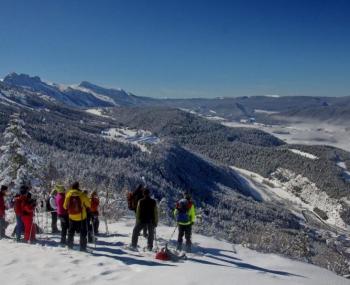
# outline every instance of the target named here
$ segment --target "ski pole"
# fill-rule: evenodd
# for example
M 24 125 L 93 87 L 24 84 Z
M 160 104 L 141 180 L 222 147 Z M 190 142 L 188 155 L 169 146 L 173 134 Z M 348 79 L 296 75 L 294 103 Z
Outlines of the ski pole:
M 171 240 L 175 233 L 178 226 L 178 224 L 176 224 L 176 225 L 173 232 L 172 233 L 168 241 L 165 246 L 167 249 L 168 244 L 168 242 L 169 244 Z
M 32 241 L 32 235 L 33 225 L 35 221 L 35 210 L 33 213 L 33 218 L 32 218 L 30 230 L 28 243 L 31 243 Z

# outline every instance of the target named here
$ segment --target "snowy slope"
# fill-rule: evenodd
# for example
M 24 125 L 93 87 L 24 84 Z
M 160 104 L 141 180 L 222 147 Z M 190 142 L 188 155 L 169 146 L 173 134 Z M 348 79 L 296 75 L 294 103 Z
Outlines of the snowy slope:
M 96 247 L 91 254 L 57 247 L 58 237 L 47 234 L 39 236 L 40 241 L 37 245 L 18 244 L 8 240 L 0 240 L 0 273 L 2 285 L 37 284 L 152 284 L 180 284 L 184 285 L 189 284 L 246 284 L 272 285 L 279 284 L 302 284 L 333 285 L 350 284 L 348 280 L 324 269 L 304 263 L 290 260 L 276 255 L 268 254 L 263 254 L 238 246 L 234 249 L 231 244 L 211 238 L 194 235 L 194 253 L 189 255 L 187 260 L 176 263 L 157 261 L 154 257 L 154 253 L 134 252 L 125 249 L 125 245 L 129 244 L 133 223 L 132 219 L 125 219 L 109 225 L 110 234 L 108 236 L 100 237 Z M 160 246 L 169 238 L 173 229 L 161 225 L 157 230 Z M 142 248 L 146 243 L 145 238 L 140 238 L 139 244 Z
M 259 174 L 235 167 L 230 167 L 235 170 L 240 176 L 240 180 L 246 185 L 250 191 L 252 196 L 259 200 L 268 201 L 276 201 L 283 204 L 287 208 L 291 210 L 297 215 L 301 217 L 304 210 L 312 212 L 317 215 L 314 211 L 315 208 L 319 208 L 328 215 L 328 219 L 322 222 L 332 226 L 334 226 L 338 229 L 349 231 L 348 227 L 342 219 L 340 214 L 342 210 L 342 203 L 335 199 L 330 198 L 325 192 L 319 190 L 314 183 L 310 181 L 305 177 L 298 175 L 287 169 L 278 168 L 274 173 L 272 173 L 270 178 L 263 177 Z M 284 181 L 279 180 L 279 177 L 284 177 Z
M 148 152 L 147 145 L 157 144 L 160 143 L 160 139 L 152 134 L 151 132 L 143 130 L 134 130 L 126 128 L 112 128 L 102 132 L 102 136 L 106 138 L 118 141 L 125 143 L 129 143 L 133 144 L 137 146 L 144 152 Z

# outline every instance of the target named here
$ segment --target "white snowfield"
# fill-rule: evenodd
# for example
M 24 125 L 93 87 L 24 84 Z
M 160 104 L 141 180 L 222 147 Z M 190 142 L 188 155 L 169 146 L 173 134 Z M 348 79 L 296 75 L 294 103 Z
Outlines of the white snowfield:
M 314 160 L 318 159 L 318 157 L 312 154 L 305 152 L 295 149 L 288 149 L 292 152 L 301 156 Z
M 152 134 L 151 132 L 143 130 L 133 130 L 126 128 L 112 128 L 102 132 L 102 136 L 106 138 L 126 143 L 130 143 L 135 145 L 139 147 L 143 152 L 148 152 L 146 145 L 154 144 L 158 144 L 161 140 L 157 137 Z
M 344 179 L 348 182 L 350 182 L 350 171 L 348 171 L 347 164 L 346 166 L 345 162 L 339 161 L 338 163 L 337 161 L 337 166 L 338 166 L 343 169 L 343 175 Z
M 275 114 L 279 113 L 277 111 L 273 111 L 260 109 L 256 109 L 255 108 L 254 113 L 261 114 Z
M 90 89 L 86 88 L 76 85 L 70 85 L 69 87 L 73 89 L 88 93 L 89 93 L 98 99 L 112 104 L 116 106 L 119 106 L 119 104 L 118 104 L 111 98 L 102 94 L 97 93 L 93 91 Z
M 296 284 L 311 285 L 341 285 L 350 284 L 348 280 L 322 268 L 301 262 L 291 260 L 272 254 L 263 254 L 238 246 L 234 249 L 232 245 L 226 242 L 194 234 L 193 239 L 194 245 L 192 254 L 188 254 L 188 259 L 181 262 L 159 261 L 154 258 L 155 254 L 143 251 L 133 252 L 125 249 L 130 242 L 130 236 L 134 222 L 130 219 L 124 219 L 119 222 L 109 225 L 110 233 L 99 238 L 96 248 L 90 254 L 58 247 L 58 235 L 43 234 L 39 237 L 40 241 L 35 245 L 16 243 L 10 240 L 0 240 L 0 279 L 1 285 L 43 284 L 47 285 L 54 284 L 64 285 L 69 284 L 140 284 L 195 285 L 227 285 L 231 284 L 258 285 Z M 172 233 L 173 229 L 165 226 L 159 226 L 157 230 L 159 246 L 162 246 Z M 146 240 L 140 236 L 139 243 L 140 248 L 146 245 Z M 175 238 L 171 243 L 171 248 L 175 242 Z
M 324 192 L 319 190 L 314 183 L 301 175 L 298 175 L 287 169 L 278 168 L 275 172 L 271 174 L 271 178 L 266 178 L 256 173 L 252 172 L 232 166 L 231 168 L 237 172 L 241 181 L 247 186 L 252 196 L 259 200 L 268 201 L 277 201 L 283 204 L 297 215 L 303 218 L 302 211 L 307 210 L 313 212 L 318 217 L 317 213 L 314 212 L 314 208 L 318 208 L 326 213 L 329 218 L 323 222 L 333 227 L 335 226 L 339 230 L 349 231 L 348 227 L 341 217 L 340 215 L 343 206 L 340 201 L 331 198 Z M 277 178 L 282 176 L 287 180 L 282 182 Z
M 98 116 L 107 118 L 111 118 L 112 117 L 103 114 L 104 108 L 92 108 L 84 110 L 88 113 Z
M 256 122 L 247 124 L 248 123 L 243 123 L 227 121 L 223 121 L 222 124 L 229 127 L 246 127 L 260 129 L 275 136 L 289 144 L 321 145 L 328 145 L 340 148 L 350 152 L 350 142 L 349 138 L 350 134 L 350 129 L 346 126 L 325 123 L 313 122 L 297 123 L 299 122 L 290 122 L 289 125 L 268 125 Z

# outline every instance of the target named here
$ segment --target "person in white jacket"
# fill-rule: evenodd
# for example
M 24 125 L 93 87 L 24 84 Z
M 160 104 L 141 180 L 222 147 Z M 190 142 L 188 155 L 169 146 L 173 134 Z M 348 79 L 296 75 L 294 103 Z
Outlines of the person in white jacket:
M 52 233 L 59 233 L 59 231 L 57 227 L 57 210 L 56 199 L 57 191 L 54 189 L 50 194 L 49 198 L 48 199 L 48 209 L 51 213 L 51 225 Z

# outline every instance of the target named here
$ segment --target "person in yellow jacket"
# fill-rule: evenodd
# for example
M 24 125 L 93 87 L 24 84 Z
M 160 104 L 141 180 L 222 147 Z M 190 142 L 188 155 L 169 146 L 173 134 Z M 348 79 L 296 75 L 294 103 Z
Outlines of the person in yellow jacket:
M 186 251 L 191 253 L 192 245 L 191 237 L 192 235 L 192 226 L 194 223 L 196 218 L 195 207 L 193 202 L 189 193 L 185 193 L 183 198 L 176 203 L 176 207 L 174 211 L 174 215 L 176 219 L 178 226 L 178 237 L 177 250 L 182 251 L 183 238 L 185 235 L 186 243 Z
M 81 191 L 79 186 L 79 182 L 74 182 L 71 187 L 71 189 L 67 192 L 63 206 L 67 210 L 69 217 L 68 239 L 67 242 L 68 248 L 73 248 L 74 236 L 75 232 L 80 232 L 80 251 L 86 251 L 87 243 L 87 221 L 86 223 L 87 215 L 87 211 L 86 209 L 91 207 L 90 201 L 87 195 L 86 195 Z

